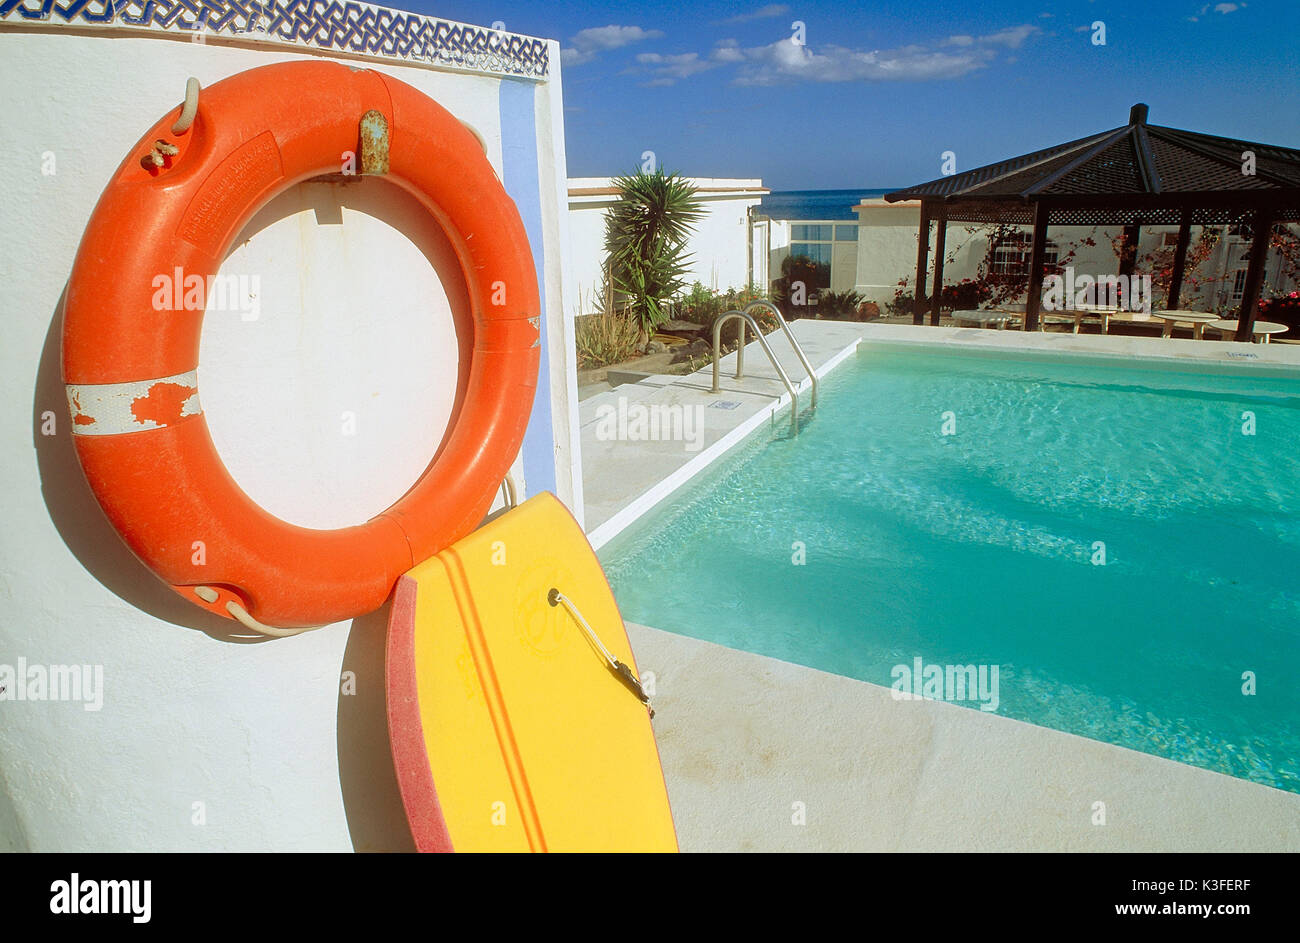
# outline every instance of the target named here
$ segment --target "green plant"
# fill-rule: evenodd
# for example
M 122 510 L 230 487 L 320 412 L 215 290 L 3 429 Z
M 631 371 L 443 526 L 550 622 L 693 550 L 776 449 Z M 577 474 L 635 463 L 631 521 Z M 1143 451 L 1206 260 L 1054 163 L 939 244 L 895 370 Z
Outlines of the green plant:
M 653 173 L 642 172 L 613 179 L 620 198 L 607 215 L 604 247 L 607 257 L 605 292 L 615 308 L 628 315 L 646 336 L 669 316 L 663 302 L 682 292 L 689 258 L 685 245 L 697 221 L 703 217 L 702 202 L 696 197 L 696 189 L 679 175 L 658 170 Z
M 706 288 L 702 283 L 696 282 L 689 291 L 676 301 L 675 309 L 679 317 L 701 325 L 709 332 L 717 318 L 728 311 L 741 310 L 754 301 L 763 297 L 763 293 L 752 287 L 741 289 L 729 289 L 724 292 L 719 292 Z M 759 311 L 754 315 L 766 333 L 776 327 L 776 320 L 769 312 Z
M 707 288 L 700 282 L 696 281 L 688 292 L 679 297 L 675 305 L 675 310 L 679 318 L 708 326 L 725 310 L 720 293 Z
M 906 288 L 908 278 L 903 278 L 899 282 L 892 300 L 887 302 L 886 306 L 891 317 L 901 317 L 912 318 L 914 311 L 914 293 Z
M 637 354 L 640 329 L 636 322 L 619 314 L 602 313 L 578 318 L 575 325 L 575 337 L 579 365 L 588 368 L 600 367 L 623 362 Z
M 817 300 L 817 317 L 835 319 L 856 317 L 857 308 L 863 301 L 863 295 L 853 290 L 835 292 L 825 289 L 818 293 Z

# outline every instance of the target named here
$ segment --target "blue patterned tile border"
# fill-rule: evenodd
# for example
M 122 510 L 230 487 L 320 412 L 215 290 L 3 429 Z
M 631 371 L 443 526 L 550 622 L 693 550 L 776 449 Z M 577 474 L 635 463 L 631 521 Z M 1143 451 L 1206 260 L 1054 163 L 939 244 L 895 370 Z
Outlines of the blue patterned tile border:
M 210 37 L 302 45 L 316 49 L 404 60 L 472 71 L 545 79 L 548 74 L 548 47 L 544 40 L 361 3 L 324 0 L 70 0 L 62 4 L 49 0 L 0 0 L 0 24 L 40 24 L 97 27 L 109 26 Z

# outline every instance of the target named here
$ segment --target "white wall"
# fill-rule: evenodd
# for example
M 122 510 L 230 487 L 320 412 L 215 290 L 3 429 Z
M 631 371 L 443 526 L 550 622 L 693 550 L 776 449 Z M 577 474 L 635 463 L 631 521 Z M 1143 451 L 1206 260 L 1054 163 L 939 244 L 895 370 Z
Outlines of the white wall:
M 842 292 L 854 289 L 856 284 L 857 246 L 854 242 L 838 241 L 833 244 L 832 251 L 831 290 L 835 292 Z
M 760 179 L 689 178 L 698 190 L 705 214 L 697 224 L 688 244 L 690 255 L 688 283 L 698 281 L 715 290 L 745 287 L 749 276 L 749 231 L 748 208 L 757 206 L 764 192 Z M 605 217 L 617 198 L 612 192 L 587 193 L 583 191 L 610 191 L 610 177 L 570 178 L 567 222 L 573 271 L 565 299 L 566 310 L 576 315 L 596 312 L 604 257 Z
M 857 267 L 855 288 L 866 300 L 875 301 L 884 311 L 884 306 L 893 299 L 898 280 L 905 276 L 915 280 L 917 234 L 920 216 L 919 203 L 886 204 L 881 200 L 855 206 L 859 218 Z
M 59 368 L 60 300 L 83 229 L 103 186 L 140 134 L 179 101 L 190 74 L 207 85 L 249 67 L 312 55 L 273 48 L 191 43 L 124 33 L 20 32 L 0 27 L 0 76 L 10 103 L 0 140 L 6 175 L 0 183 L 0 231 L 11 248 L 0 257 L 7 313 L 0 383 L 11 409 L 0 412 L 0 481 L 6 525 L 0 547 L 0 663 L 103 665 L 106 699 L 97 713 L 74 703 L 0 701 L 0 850 L 328 850 L 401 848 L 409 845 L 388 753 L 382 674 L 385 610 L 289 639 L 236 643 L 229 623 L 182 601 L 136 561 L 104 519 L 76 465 Z M 202 405 L 222 457 L 241 486 L 270 511 L 296 523 L 325 528 L 362 521 L 384 508 L 418 478 L 444 432 L 457 376 L 456 321 L 464 316 L 464 288 L 445 237 L 409 197 L 380 180 L 349 185 L 306 183 L 280 196 L 249 224 L 221 271 L 261 276 L 258 317 L 212 313 L 205 318 L 200 367 Z M 552 81 L 538 86 L 536 122 L 546 261 L 544 296 L 553 348 L 550 376 L 561 499 L 581 509 L 573 432 L 571 326 L 563 317 L 560 224 L 565 175 L 556 45 L 551 45 Z M 347 61 L 397 76 L 425 92 L 475 128 L 500 175 L 503 163 L 497 77 L 353 57 Z M 356 673 L 356 695 L 339 695 L 343 671 Z M 55 436 L 40 434 L 45 411 L 58 417 Z M 202 803 L 207 824 L 193 825 L 195 803 Z M 354 414 L 356 433 L 346 436 L 344 412 Z M 41 174 L 48 153 L 57 161 L 54 175 Z

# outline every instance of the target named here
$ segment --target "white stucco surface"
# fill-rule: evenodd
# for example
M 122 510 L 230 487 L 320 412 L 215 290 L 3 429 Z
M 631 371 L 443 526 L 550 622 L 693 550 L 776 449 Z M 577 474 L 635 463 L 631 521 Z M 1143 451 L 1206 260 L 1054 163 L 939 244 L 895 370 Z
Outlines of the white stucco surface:
M 76 464 L 60 373 L 60 300 L 84 226 L 105 184 L 140 134 L 181 99 L 188 75 L 208 86 L 244 68 L 311 56 L 307 52 L 111 32 L 29 31 L 0 27 L 0 75 L 10 103 L 0 149 L 8 173 L 0 184 L 0 228 L 10 249 L 0 259 L 7 315 L 0 384 L 10 408 L 0 413 L 0 483 L 6 524 L 0 555 L 0 664 L 103 666 L 103 709 L 87 712 L 80 703 L 0 700 L 0 850 L 368 850 L 409 847 L 388 753 L 383 688 L 384 610 L 294 638 L 245 642 L 230 635 L 235 624 L 204 613 L 167 589 L 130 554 L 103 517 Z M 219 450 L 238 482 L 266 509 L 296 523 L 325 528 L 360 522 L 386 507 L 416 480 L 437 447 L 450 413 L 458 368 L 456 325 L 464 322 L 464 287 L 445 236 L 407 196 L 380 180 L 345 184 L 307 183 L 288 191 L 258 213 L 223 266 L 223 274 L 260 276 L 255 299 L 243 298 L 245 309 L 207 314 L 199 374 L 202 403 Z M 561 311 L 560 215 L 565 174 L 558 90 L 559 48 L 551 44 L 552 81 L 535 84 L 536 146 L 546 259 L 547 325 L 557 353 L 541 382 L 552 392 L 557 467 L 574 468 L 572 332 Z M 500 176 L 502 139 L 497 77 L 352 57 L 348 64 L 386 71 L 421 89 L 474 128 Z M 556 489 L 571 504 L 576 497 L 572 479 L 561 476 Z M 344 672 L 352 672 L 355 694 L 340 693 Z M 42 434 L 47 411 L 55 417 L 54 435 Z

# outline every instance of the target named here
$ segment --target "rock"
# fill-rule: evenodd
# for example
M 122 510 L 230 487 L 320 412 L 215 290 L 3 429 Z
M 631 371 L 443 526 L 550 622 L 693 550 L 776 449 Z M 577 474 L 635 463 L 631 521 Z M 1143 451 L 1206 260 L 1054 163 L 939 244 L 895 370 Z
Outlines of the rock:
M 655 354 L 667 352 L 668 346 L 662 342 L 655 340 L 657 341 L 651 341 L 646 345 L 646 354 Z
M 687 337 L 700 334 L 704 329 L 703 325 L 694 322 L 682 320 L 671 320 L 660 324 L 656 328 L 659 332 Z
M 672 363 L 681 363 L 693 359 L 700 359 L 708 356 L 712 350 L 710 342 L 700 338 L 689 344 L 680 345 L 673 349 L 673 356 Z

